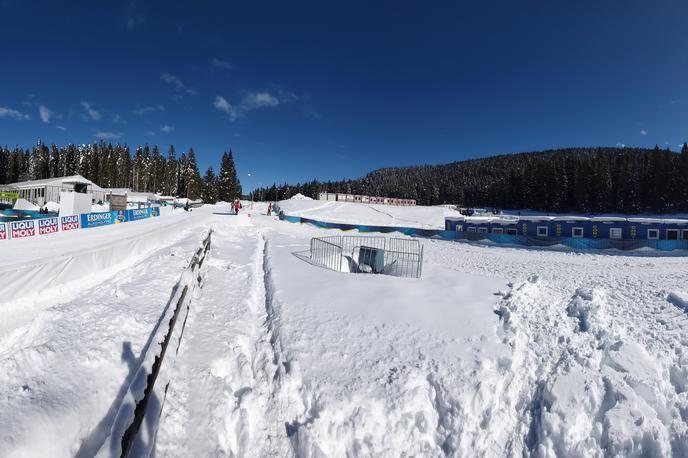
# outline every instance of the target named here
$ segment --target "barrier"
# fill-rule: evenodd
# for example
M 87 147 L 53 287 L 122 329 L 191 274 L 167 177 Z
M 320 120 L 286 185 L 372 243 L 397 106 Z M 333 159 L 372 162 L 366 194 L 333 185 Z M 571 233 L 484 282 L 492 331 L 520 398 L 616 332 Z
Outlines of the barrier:
M 80 227 L 79 222 L 79 215 L 73 215 L 61 217 L 61 231 L 65 231 L 77 229 Z
M 11 238 L 22 238 L 34 236 L 36 233 L 35 224 L 35 220 L 21 220 L 23 221 L 10 222 L 10 228 Z
M 58 232 L 59 228 L 59 221 L 57 217 L 53 217 L 49 218 L 44 218 L 36 220 L 38 225 L 39 235 L 43 235 Z
M 110 211 L 108 212 L 103 212 L 83 214 L 81 216 L 81 227 L 86 228 L 99 227 L 113 224 L 125 221 L 124 211 Z
M 615 249 L 625 251 L 644 249 L 650 249 L 660 251 L 688 250 L 688 240 L 632 240 L 550 237 L 536 237 L 520 235 L 481 233 L 477 233 L 461 231 L 451 231 L 443 229 L 427 229 L 408 227 L 384 226 L 373 226 L 326 222 L 295 216 L 281 214 L 278 219 L 289 222 L 309 224 L 323 229 L 356 230 L 362 233 L 370 232 L 385 233 L 398 232 L 412 237 L 439 238 L 445 240 L 461 240 L 531 247 L 558 247 L 575 250 L 596 250 Z
M 150 218 L 151 214 L 150 208 L 146 208 L 142 209 L 134 209 L 126 210 L 126 222 Z
M 0 223 L 0 240 L 4 240 L 7 239 L 7 224 L 5 223 Z

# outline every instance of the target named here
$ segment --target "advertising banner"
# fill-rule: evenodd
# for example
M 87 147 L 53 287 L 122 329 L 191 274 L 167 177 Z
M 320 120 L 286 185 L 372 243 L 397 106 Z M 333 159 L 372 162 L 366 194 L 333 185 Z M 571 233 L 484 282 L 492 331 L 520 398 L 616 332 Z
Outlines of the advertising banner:
M 81 215 L 81 228 L 88 228 L 104 226 L 124 222 L 125 218 L 124 212 L 120 211 L 113 211 L 109 212 L 104 212 L 84 214 Z
M 34 236 L 35 234 L 35 220 L 25 220 L 23 221 L 17 221 L 10 223 L 11 237 L 14 238 L 20 238 Z
M 0 223 L 0 240 L 6 240 L 7 238 L 7 227 L 6 223 Z
M 133 221 L 150 218 L 150 208 L 145 208 L 143 209 L 135 209 L 127 210 L 126 215 L 126 221 Z
M 149 210 L 151 210 L 151 216 L 155 216 L 154 217 L 160 216 L 160 207 L 153 207 Z
M 43 218 L 37 220 L 39 232 L 39 235 L 54 233 L 58 232 L 59 228 L 58 223 L 58 217 L 52 217 L 50 218 Z
M 79 228 L 79 215 L 73 215 L 71 216 L 67 216 L 61 217 L 61 230 L 64 231 L 73 230 Z

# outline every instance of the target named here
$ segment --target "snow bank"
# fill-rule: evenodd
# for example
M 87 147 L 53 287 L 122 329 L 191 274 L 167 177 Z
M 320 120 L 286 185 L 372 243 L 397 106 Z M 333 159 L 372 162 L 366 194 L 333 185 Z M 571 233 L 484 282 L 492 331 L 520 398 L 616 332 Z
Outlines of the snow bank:
M 286 200 L 278 202 L 279 208 L 288 215 L 305 217 L 321 221 L 365 225 L 396 226 L 441 229 L 445 227 L 445 216 L 455 216 L 460 214 L 452 209 L 438 206 L 416 206 L 410 207 L 364 204 L 340 202 L 311 200 Z

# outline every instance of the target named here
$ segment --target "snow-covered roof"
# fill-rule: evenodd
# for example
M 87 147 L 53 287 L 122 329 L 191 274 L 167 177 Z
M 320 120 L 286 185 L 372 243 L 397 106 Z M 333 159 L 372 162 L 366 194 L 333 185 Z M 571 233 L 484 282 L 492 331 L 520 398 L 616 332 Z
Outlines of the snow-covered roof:
M 7 186 L 17 188 L 29 188 L 45 186 L 60 186 L 64 183 L 73 183 L 77 182 L 90 184 L 92 186 L 92 190 L 103 191 L 98 185 L 80 175 L 71 175 L 73 176 L 58 177 L 36 180 L 32 180 L 8 184 Z

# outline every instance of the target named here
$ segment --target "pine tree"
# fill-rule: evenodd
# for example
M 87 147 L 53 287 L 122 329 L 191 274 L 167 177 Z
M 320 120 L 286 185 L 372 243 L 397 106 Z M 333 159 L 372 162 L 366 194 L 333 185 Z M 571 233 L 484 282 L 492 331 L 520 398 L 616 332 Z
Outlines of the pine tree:
M 218 180 L 215 174 L 213 167 L 209 167 L 206 172 L 203 178 L 202 183 L 202 193 L 201 198 L 204 202 L 209 203 L 213 203 L 217 202 L 218 198 Z
M 223 154 L 221 164 L 220 172 L 218 180 L 218 198 L 220 201 L 229 202 L 241 196 L 241 186 L 238 179 L 233 158 L 233 154 L 230 148 L 230 151 Z
M 179 166 L 178 162 L 176 158 L 176 154 L 174 146 L 170 144 L 166 165 L 167 172 L 166 175 L 166 185 L 165 194 L 172 196 L 178 196 L 178 180 Z
M 186 193 L 186 197 L 195 200 L 201 197 L 202 189 L 201 177 L 199 172 L 195 155 L 193 148 L 190 148 L 187 158 L 185 172 Z

